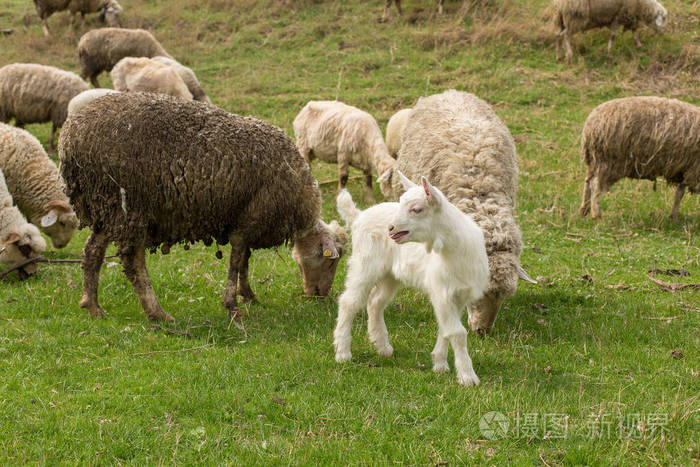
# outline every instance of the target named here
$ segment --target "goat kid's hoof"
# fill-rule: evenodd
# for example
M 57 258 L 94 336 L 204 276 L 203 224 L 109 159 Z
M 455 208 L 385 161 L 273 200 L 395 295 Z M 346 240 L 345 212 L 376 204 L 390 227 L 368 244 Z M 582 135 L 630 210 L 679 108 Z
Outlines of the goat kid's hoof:
M 352 355 L 350 351 L 340 351 L 336 350 L 335 354 L 335 358 L 336 362 L 341 363 L 348 362 L 352 359 Z
M 447 362 L 437 362 L 433 364 L 432 371 L 437 374 L 440 374 L 449 372 L 449 366 Z
M 386 345 L 381 347 L 377 346 L 377 351 L 381 357 L 391 357 L 393 354 L 393 347 L 389 344 Z
M 459 384 L 466 387 L 472 386 L 477 386 L 480 384 L 480 380 L 473 371 L 471 374 L 466 374 L 458 375 L 457 379 Z

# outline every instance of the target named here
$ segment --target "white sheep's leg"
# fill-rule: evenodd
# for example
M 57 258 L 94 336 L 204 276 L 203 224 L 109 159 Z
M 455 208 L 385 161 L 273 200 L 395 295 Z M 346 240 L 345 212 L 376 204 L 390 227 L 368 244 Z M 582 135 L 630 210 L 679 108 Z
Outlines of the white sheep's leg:
M 444 337 L 438 332 L 435 347 L 431 353 L 431 357 L 433 364 L 432 371 L 436 373 L 443 373 L 449 371 L 449 365 L 447 361 L 448 349 L 449 340 Z
M 75 12 L 71 12 L 69 18 L 69 29 L 68 33 L 72 35 L 74 31 L 75 16 Z
M 336 327 L 334 331 L 334 337 L 335 357 L 337 362 L 343 362 L 348 361 L 352 358 L 351 349 L 351 335 L 352 323 L 356 314 L 366 306 L 370 292 L 378 281 L 377 278 L 367 274 L 363 269 L 362 264 L 359 262 L 351 262 L 346 281 L 346 289 L 339 298 L 338 315 Z
M 381 356 L 390 357 L 393 353 L 393 349 L 389 342 L 388 332 L 386 326 L 384 318 L 384 309 L 393 298 L 400 285 L 394 278 L 388 277 L 376 285 L 370 294 L 367 306 L 368 316 L 368 334 L 371 342 L 374 344 L 377 351 Z
M 444 339 L 448 339 L 452 346 L 455 358 L 454 363 L 457 375 L 458 383 L 465 386 L 475 385 L 479 385 L 479 379 L 475 373 L 473 368 L 472 361 L 469 355 L 467 347 L 467 330 L 462 324 L 460 319 L 461 315 L 461 310 L 448 298 L 444 300 L 439 297 L 432 297 L 434 309 L 438 324 L 438 331 L 440 336 Z
M 557 60 L 561 62 L 564 58 L 563 42 L 562 37 L 563 31 L 559 33 L 558 33 L 556 37 L 556 48 Z
M 79 303 L 80 307 L 87 309 L 90 315 L 94 317 L 99 317 L 103 316 L 103 311 L 99 305 L 98 298 L 99 277 L 105 254 L 109 241 L 104 233 L 97 233 L 93 231 L 90 235 L 82 252 L 83 286 L 83 290 L 81 299 Z
M 338 153 L 338 164 L 339 182 L 338 189 L 339 193 L 342 189 L 344 189 L 347 183 L 349 175 L 349 164 L 348 166 L 349 157 L 342 153 Z
M 439 0 L 438 3 L 439 5 L 438 12 L 441 16 L 443 13 L 443 8 L 444 0 Z
M 383 22 L 387 22 L 389 19 L 389 9 L 392 3 L 392 0 L 386 0 L 385 2 L 384 9 L 381 20 Z
M 593 171 L 589 169 L 584 183 L 584 187 L 581 205 L 579 209 L 579 213 L 581 216 L 585 216 L 589 213 L 591 204 L 591 180 L 594 175 Z
M 601 190 L 599 178 L 598 176 L 593 176 L 590 181 L 591 199 L 590 198 L 591 206 L 591 214 L 593 219 L 600 219 L 601 215 L 600 208 L 600 200 Z
M 371 168 L 364 172 L 365 178 L 365 199 L 368 203 L 373 204 L 375 203 L 374 195 L 372 187 L 372 170 Z
M 671 213 L 669 218 L 674 221 L 678 219 L 678 213 L 681 201 L 684 195 L 685 189 L 685 185 L 679 185 L 676 191 L 674 202 Z
M 165 312 L 160 304 L 151 284 L 149 276 L 146 268 L 145 253 L 145 249 L 143 245 L 119 245 L 119 253 L 125 274 L 132 285 L 139 301 L 150 321 L 162 321 L 175 322 L 174 318 Z
M 225 290 L 222 305 L 228 310 L 230 318 L 236 318 L 240 316 L 240 311 L 237 305 L 237 301 L 236 297 L 237 293 L 239 273 L 239 269 L 247 248 L 242 238 L 236 234 L 232 234 L 229 239 L 231 246 L 231 252 L 227 284 Z
M 54 143 L 55 135 L 57 129 L 57 125 L 54 123 L 52 123 L 52 127 L 50 133 L 47 143 L 48 147 L 51 151 L 55 149 Z
M 253 302 L 257 301 L 257 298 L 250 286 L 248 275 L 248 265 L 251 254 L 250 248 L 246 248 L 241 259 L 238 272 L 238 293 L 242 298 L 243 301 L 248 302 Z
M 635 43 L 638 48 L 642 48 L 642 44 L 638 36 L 638 32 L 636 30 L 634 31 L 633 32 L 633 38 Z
M 571 63 L 573 56 L 573 49 L 571 44 L 569 31 L 565 29 L 562 36 L 562 40 L 565 50 L 565 58 L 567 63 Z
M 608 58 L 611 58 L 611 49 L 613 41 L 616 35 L 616 33 L 615 26 L 611 26 L 610 29 L 610 35 L 609 40 L 607 46 L 607 54 Z

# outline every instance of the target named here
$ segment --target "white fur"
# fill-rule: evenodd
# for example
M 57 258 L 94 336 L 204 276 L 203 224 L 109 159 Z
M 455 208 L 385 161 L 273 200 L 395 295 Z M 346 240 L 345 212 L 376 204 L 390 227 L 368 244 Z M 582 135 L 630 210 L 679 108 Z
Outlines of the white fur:
M 356 313 L 366 307 L 368 311 L 368 333 L 378 352 L 384 356 L 392 356 L 393 349 L 389 342 L 383 312 L 401 285 L 419 289 L 430 297 L 438 324 L 437 342 L 432 353 L 433 371 L 442 372 L 449 370 L 447 360 L 448 342 L 452 344 L 458 381 L 462 385 L 479 385 L 467 348 L 467 331 L 460 321 L 464 308 L 482 297 L 489 281 L 489 269 L 483 233 L 470 217 L 448 202 L 442 193 L 423 179 L 423 186 L 413 185 L 401 198 L 399 203 L 382 203 L 360 212 L 356 209 L 348 192 L 344 190 L 338 196 L 338 211 L 349 225 L 352 233 L 353 250 L 346 279 L 346 288 L 339 300 L 338 322 L 334 333 L 335 357 L 339 363 L 351 359 L 351 324 Z M 407 235 L 395 242 L 388 234 L 407 231 Z
M 114 87 L 117 91 L 130 92 L 151 92 L 167 94 L 186 100 L 192 100 L 193 97 L 184 81 L 173 67 L 146 57 L 125 57 L 116 64 L 110 73 Z
M 112 89 L 102 88 L 97 88 L 95 89 L 91 89 L 84 91 L 72 98 L 68 104 L 68 116 L 70 116 L 97 98 L 110 94 L 117 93 L 118 91 Z
M 395 113 L 390 119 L 387 124 L 385 138 L 387 147 L 391 156 L 395 159 L 397 158 L 403 139 L 403 133 L 412 109 L 408 108 L 407 109 L 403 109 Z

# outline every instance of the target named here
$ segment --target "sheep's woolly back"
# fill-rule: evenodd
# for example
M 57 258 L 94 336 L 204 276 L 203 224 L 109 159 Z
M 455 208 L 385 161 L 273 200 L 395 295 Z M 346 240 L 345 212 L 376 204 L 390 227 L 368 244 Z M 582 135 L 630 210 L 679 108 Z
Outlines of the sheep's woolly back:
M 175 70 L 187 86 L 192 95 L 195 100 L 203 101 L 208 103 L 212 103 L 202 88 L 194 72 L 189 68 L 170 58 L 162 56 L 157 56 L 152 58 L 153 60 L 171 67 Z
M 35 64 L 12 64 L 0 68 L 0 121 L 15 117 L 18 122 L 29 123 L 53 122 L 58 127 L 62 126 L 67 116 L 68 104 L 73 97 L 90 88 L 77 74 L 53 67 Z
M 13 201 L 11 193 L 10 193 L 5 180 L 4 175 L 0 168 L 0 208 L 5 208 L 13 206 Z
M 312 229 L 319 222 L 321 201 L 319 188 L 309 168 L 290 139 L 278 128 L 254 118 L 237 116 L 211 105 L 195 101 L 186 101 L 165 95 L 144 93 L 118 93 L 100 98 L 70 118 L 60 135 L 59 149 L 62 171 L 74 206 L 82 223 L 124 245 L 139 245 L 145 236 L 145 247 L 213 239 L 222 244 L 228 243 L 230 233 L 238 233 L 250 248 L 267 248 L 294 239 L 298 233 Z
M 115 90 L 126 92 L 151 92 L 167 94 L 187 100 L 191 100 L 192 96 L 187 86 L 175 69 L 170 66 L 145 57 L 125 57 L 116 64 L 110 73 Z
M 15 127 L 0 123 L 0 169 L 4 172 L 8 187 L 18 208 L 24 213 L 31 223 L 39 226 L 42 218 L 46 213 L 46 206 L 53 201 L 70 202 L 63 190 L 64 186 L 63 181 L 55 164 L 48 156 L 37 139 L 27 131 Z
M 296 117 L 293 124 L 298 146 L 303 153 L 305 148 L 316 149 L 331 145 L 340 153 L 348 154 L 350 165 L 363 170 L 373 167 L 380 173 L 381 167 L 377 166 L 383 157 L 393 161 L 388 154 L 379 126 L 374 118 L 368 113 L 338 101 L 310 101 Z M 328 162 L 337 162 L 337 152 L 334 159 L 324 158 L 327 153 L 315 151 L 316 156 Z
M 68 114 L 69 116 L 76 112 L 80 109 L 94 100 L 105 95 L 120 92 L 112 89 L 100 88 L 95 89 L 90 89 L 81 93 L 76 96 L 69 102 L 68 109 Z
M 412 109 L 402 109 L 394 114 L 387 123 L 386 132 L 386 143 L 388 151 L 392 157 L 396 158 L 400 149 L 402 142 L 402 135 L 409 116 Z
M 86 13 L 92 13 L 97 12 L 106 4 L 121 11 L 122 9 L 118 2 L 114 0 L 33 0 L 37 13 L 40 18 L 47 18 L 55 12 L 69 10 L 73 13 L 79 12 Z
M 570 34 L 598 27 L 610 26 L 614 24 L 619 24 L 630 30 L 636 30 L 639 22 L 652 25 L 657 14 L 666 9 L 656 0 L 553 0 L 553 20 L 558 30 L 567 29 Z
M 405 128 L 404 137 L 396 167 L 414 182 L 424 176 L 444 193 L 450 202 L 469 215 L 483 230 L 489 259 L 490 279 L 488 294 L 504 298 L 514 294 L 517 286 L 519 259 L 522 248 L 521 234 L 514 218 L 518 171 L 515 146 L 511 134 L 487 103 L 471 94 L 451 90 L 441 94 L 421 98 L 413 109 Z M 392 180 L 394 193 L 398 196 L 403 190 L 399 178 L 395 176 Z
M 170 56 L 150 32 L 140 29 L 104 28 L 92 30 L 83 35 L 78 44 L 78 53 L 82 67 L 81 76 L 86 77 L 102 71 L 110 71 L 123 57 L 139 57 Z
M 587 118 L 582 134 L 582 159 L 598 176 L 602 189 L 605 190 L 622 177 L 654 180 L 660 175 L 670 183 L 686 185 L 691 192 L 700 192 L 700 108 L 680 100 L 655 97 L 628 97 L 609 101 L 596 107 Z

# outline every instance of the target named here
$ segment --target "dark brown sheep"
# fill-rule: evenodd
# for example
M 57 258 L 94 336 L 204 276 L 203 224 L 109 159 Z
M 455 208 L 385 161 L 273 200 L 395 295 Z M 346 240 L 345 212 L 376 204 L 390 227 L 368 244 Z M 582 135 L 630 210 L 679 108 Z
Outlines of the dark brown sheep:
M 650 97 L 631 97 L 611 100 L 596 107 L 586 120 L 582 134 L 582 159 L 588 167 L 579 214 L 585 216 L 590 210 L 593 218 L 601 218 L 599 196 L 609 190 L 612 185 L 622 178 L 647 179 L 655 181 L 657 177 L 663 177 L 670 184 L 678 186 L 670 217 L 676 220 L 682 197 L 686 188 L 693 193 L 700 193 L 700 107 L 679 100 L 648 96 Z
M 325 295 L 330 288 L 339 257 L 347 247 L 347 235 L 335 222 L 328 226 L 320 218 L 320 192 L 309 168 L 290 139 L 278 128 L 254 118 L 237 116 L 198 101 L 184 101 L 170 96 L 144 93 L 119 93 L 97 99 L 69 118 L 59 139 L 59 154 L 68 191 L 81 222 L 93 229 L 83 252 L 83 296 L 80 304 L 96 317 L 102 314 L 97 297 L 99 272 L 107 245 L 112 241 L 116 242 L 126 276 L 131 282 L 142 306 L 150 320 L 174 319 L 164 312 L 151 286 L 145 264 L 145 249 L 154 250 L 161 245 L 164 252 L 178 242 L 231 243 L 232 247 L 228 279 L 223 302 L 232 317 L 238 313 L 236 292 L 246 300 L 256 299 L 248 282 L 248 260 L 252 249 L 273 247 L 290 241 L 295 242 L 294 258 L 301 262 L 305 293 Z

